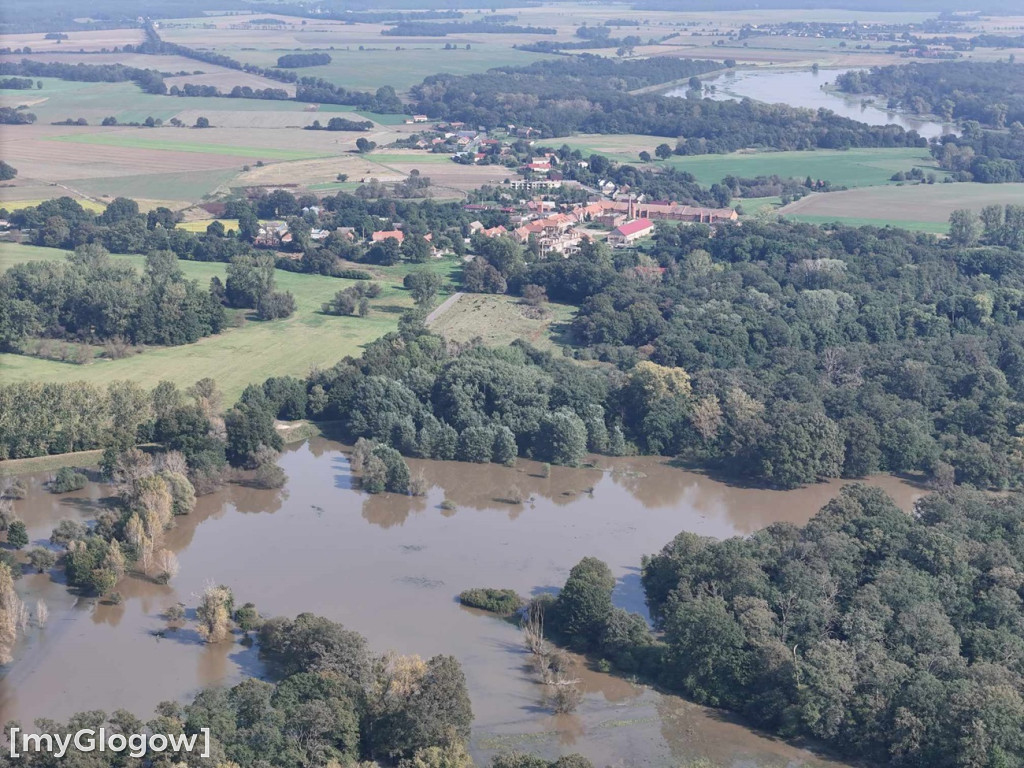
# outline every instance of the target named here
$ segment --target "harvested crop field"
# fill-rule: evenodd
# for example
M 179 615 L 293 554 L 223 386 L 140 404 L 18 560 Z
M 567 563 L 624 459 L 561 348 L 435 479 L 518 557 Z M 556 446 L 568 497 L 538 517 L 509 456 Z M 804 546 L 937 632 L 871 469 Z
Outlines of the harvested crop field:
M 810 195 L 781 209 L 780 213 L 814 223 L 837 220 L 880 225 L 908 226 L 915 223 L 942 225 L 924 229 L 945 232 L 949 214 L 955 209 L 968 208 L 976 211 L 989 204 L 1024 204 L 1024 183 L 1008 184 L 951 183 L 877 187 Z
M 35 53 L 55 51 L 62 54 L 67 51 L 98 51 L 128 44 L 134 45 L 143 42 L 145 38 L 142 28 L 115 28 L 117 29 L 74 31 L 69 33 L 69 38 L 64 40 L 46 39 L 43 32 L 4 34 L 3 39 L 3 46 L 13 49 L 28 47 Z

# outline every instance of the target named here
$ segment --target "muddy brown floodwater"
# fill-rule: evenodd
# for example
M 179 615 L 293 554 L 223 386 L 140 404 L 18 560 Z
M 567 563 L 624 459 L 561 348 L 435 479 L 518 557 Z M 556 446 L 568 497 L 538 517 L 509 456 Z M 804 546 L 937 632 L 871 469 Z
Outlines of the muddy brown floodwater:
M 607 561 L 617 577 L 616 604 L 645 612 L 639 576 L 640 556 L 656 552 L 682 529 L 717 537 L 749 533 L 776 521 L 803 523 L 843 487 L 840 481 L 787 492 L 732 487 L 652 458 L 597 459 L 601 469 L 554 468 L 546 479 L 535 462 L 520 461 L 516 468 L 448 462 L 411 462 L 433 485 L 426 497 L 368 496 L 354 489 L 350 467 L 340 445 L 318 438 L 287 450 L 279 459 L 290 480 L 280 492 L 232 486 L 200 499 L 196 510 L 168 533 L 168 546 L 178 554 L 182 573 L 167 587 L 129 576 L 118 587 L 125 599 L 117 606 L 74 597 L 51 575 L 25 575 L 17 587 L 30 609 L 39 598 L 47 602 L 50 618 L 44 629 L 31 629 L 0 681 L 0 721 L 63 718 L 83 709 L 126 709 L 147 718 L 162 699 L 189 699 L 201 686 L 228 684 L 264 672 L 255 651 L 236 642 L 206 646 L 189 627 L 161 638 L 152 634 L 166 625 L 160 614 L 179 600 L 192 608 L 207 582 L 230 585 L 239 602 L 254 601 L 264 616 L 320 613 L 366 635 L 375 651 L 456 655 L 465 670 L 474 710 L 473 754 L 482 763 L 498 750 L 521 748 L 550 756 L 579 751 L 603 766 L 674 766 L 704 755 L 719 765 L 772 766 L 827 764 L 812 753 L 755 733 L 718 713 L 603 673 L 580 669 L 587 695 L 576 714 L 555 717 L 542 704 L 542 691 L 528 670 L 519 632 L 508 623 L 460 606 L 454 596 L 472 586 L 511 587 L 526 595 L 557 588 L 580 557 L 595 556 Z M 77 493 L 57 496 L 43 489 L 44 477 L 33 476 L 27 499 L 14 502 L 34 544 L 44 542 L 60 518 L 93 518 L 111 489 L 95 483 Z M 922 491 L 893 477 L 871 479 L 908 510 Z M 503 501 L 517 488 L 531 499 L 520 506 Z M 454 511 L 439 508 L 444 498 L 456 504 Z

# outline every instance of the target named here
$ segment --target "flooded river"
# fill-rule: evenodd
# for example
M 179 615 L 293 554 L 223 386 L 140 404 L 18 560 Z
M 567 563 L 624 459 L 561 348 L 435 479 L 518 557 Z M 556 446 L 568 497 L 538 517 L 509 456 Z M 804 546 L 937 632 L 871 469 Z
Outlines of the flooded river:
M 856 68 L 822 69 L 817 72 L 809 70 L 744 70 L 732 71 L 706 82 L 717 89 L 709 97 L 719 100 L 748 98 L 767 103 L 784 103 L 791 106 L 813 109 L 826 108 L 839 115 L 871 125 L 897 124 L 907 130 L 916 130 L 922 137 L 929 138 L 957 132 L 954 125 L 915 118 L 906 114 L 885 109 L 885 99 L 867 103 L 871 95 L 848 95 L 823 87 L 833 84 L 837 75 Z M 673 96 L 685 96 L 686 88 L 681 88 L 668 92 Z
M 804 522 L 843 486 L 838 481 L 789 492 L 736 488 L 668 466 L 656 458 L 598 459 L 601 469 L 554 468 L 546 479 L 536 463 L 520 461 L 516 468 L 437 462 L 411 462 L 433 485 L 427 497 L 368 496 L 353 489 L 353 477 L 340 445 L 319 438 L 286 450 L 280 460 L 290 479 L 280 492 L 232 486 L 200 499 L 196 510 L 168 533 L 168 546 L 178 554 L 182 572 L 168 587 L 129 577 L 118 586 L 125 600 L 117 606 L 75 597 L 49 575 L 26 575 L 17 586 L 30 609 L 38 598 L 47 601 L 51 617 L 44 629 L 32 629 L 0 681 L 0 719 L 65 718 L 76 710 L 125 708 L 147 718 L 160 700 L 189 698 L 197 689 L 264 673 L 255 651 L 235 642 L 206 646 L 189 627 L 160 639 L 152 634 L 166 625 L 160 614 L 179 600 L 192 608 L 206 583 L 229 584 L 239 602 L 254 601 L 264 616 L 320 613 L 366 635 L 375 651 L 456 655 L 466 674 L 475 716 L 472 753 L 482 763 L 497 750 L 520 748 L 550 756 L 579 751 L 603 766 L 678 766 L 703 755 L 719 765 L 782 766 L 825 763 L 808 752 L 756 734 L 717 713 L 598 672 L 580 670 L 587 695 L 576 714 L 554 717 L 542 706 L 540 687 L 530 673 L 518 631 L 508 623 L 460 606 L 454 596 L 471 586 L 511 587 L 526 595 L 557 588 L 580 557 L 591 555 L 607 560 L 618 580 L 615 602 L 631 610 L 645 611 L 638 567 L 642 555 L 656 552 L 682 529 L 717 537 L 749 533 L 774 521 Z M 34 475 L 27 498 L 14 503 L 35 544 L 45 540 L 60 518 L 93 518 L 111 489 L 97 484 L 64 497 L 48 494 Z M 873 479 L 907 509 L 921 491 L 892 477 Z M 502 501 L 515 487 L 532 498 L 521 506 Z M 453 511 L 440 508 L 445 498 L 457 506 Z

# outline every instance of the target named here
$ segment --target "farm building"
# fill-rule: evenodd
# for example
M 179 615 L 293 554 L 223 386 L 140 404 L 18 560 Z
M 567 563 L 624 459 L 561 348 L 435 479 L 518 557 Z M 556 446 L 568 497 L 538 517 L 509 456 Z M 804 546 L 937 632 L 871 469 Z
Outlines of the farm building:
M 621 225 L 614 230 L 608 237 L 608 243 L 614 247 L 619 247 L 628 245 L 638 240 L 651 235 L 654 231 L 654 223 L 648 219 L 637 219 Z

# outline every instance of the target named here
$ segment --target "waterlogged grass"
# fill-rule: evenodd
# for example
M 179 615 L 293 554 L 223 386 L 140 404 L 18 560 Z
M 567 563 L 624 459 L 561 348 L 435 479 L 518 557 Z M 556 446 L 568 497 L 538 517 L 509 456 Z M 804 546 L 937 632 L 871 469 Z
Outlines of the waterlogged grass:
M 103 454 L 103 450 L 94 450 L 21 459 L 10 459 L 0 462 L 0 477 L 40 472 L 52 472 L 64 467 L 80 467 L 85 468 L 98 467 Z
M 76 134 L 51 137 L 50 141 L 57 141 L 140 149 L 185 152 L 231 156 L 269 160 L 294 160 L 313 159 L 330 155 L 331 153 L 309 150 L 249 147 L 233 145 L 172 141 L 157 137 L 131 135 L 124 132 L 110 133 Z
M 101 385 L 117 379 L 131 379 L 147 389 L 166 379 L 185 387 L 206 376 L 216 379 L 228 402 L 234 401 L 246 385 L 277 375 L 305 376 L 313 366 L 329 367 L 346 355 L 359 355 L 366 344 L 396 328 L 400 314 L 414 304 L 401 284 L 404 276 L 412 267 L 372 268 L 383 289 L 381 296 L 372 300 L 367 318 L 330 316 L 320 313 L 321 304 L 357 281 L 276 271 L 277 288 L 294 293 L 298 311 L 289 319 L 266 322 L 245 318 L 244 325 L 181 347 L 149 347 L 141 354 L 115 361 L 100 360 L 84 366 L 12 354 L 0 354 L 0 382 L 34 381 L 53 382 L 81 380 Z M 64 257 L 64 251 L 0 243 L 0 269 L 27 260 L 58 259 Z M 184 274 L 205 284 L 213 275 L 225 279 L 225 264 L 180 261 Z M 453 261 L 442 260 L 425 266 L 449 276 L 457 266 Z M 142 256 L 114 256 L 113 258 L 141 266 Z

